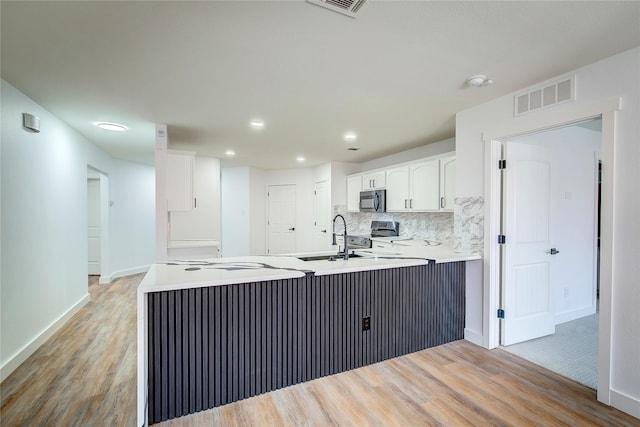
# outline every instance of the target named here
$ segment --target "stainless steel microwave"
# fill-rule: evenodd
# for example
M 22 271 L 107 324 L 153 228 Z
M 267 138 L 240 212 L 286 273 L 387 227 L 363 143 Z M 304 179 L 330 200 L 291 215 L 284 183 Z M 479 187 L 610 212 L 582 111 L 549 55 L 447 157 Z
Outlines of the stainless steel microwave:
M 360 194 L 359 210 L 362 212 L 386 212 L 386 189 L 378 189 L 374 190 L 361 191 Z

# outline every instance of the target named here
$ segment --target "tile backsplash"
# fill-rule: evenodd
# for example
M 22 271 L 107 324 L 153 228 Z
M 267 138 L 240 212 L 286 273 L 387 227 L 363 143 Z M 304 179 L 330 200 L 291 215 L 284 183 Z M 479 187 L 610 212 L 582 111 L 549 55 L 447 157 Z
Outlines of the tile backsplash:
M 400 223 L 400 235 L 417 239 L 425 239 L 448 242 L 452 245 L 455 252 L 483 252 L 484 236 L 484 201 L 483 196 L 471 197 L 455 198 L 454 212 L 438 212 L 416 213 L 411 212 L 395 213 L 388 212 L 383 213 L 347 212 L 346 205 L 333 205 L 333 215 L 341 214 L 346 218 L 348 233 L 356 235 L 370 233 L 371 220 L 396 221 Z M 342 232 L 341 224 L 337 231 Z
M 482 253 L 484 248 L 484 199 L 481 195 L 477 197 L 469 197 L 455 198 L 454 214 L 454 232 L 453 247 L 456 252 L 477 252 Z
M 446 242 L 451 242 L 453 238 L 454 222 L 454 214 L 450 212 L 418 213 L 409 212 L 397 213 L 388 212 L 384 213 L 350 212 L 346 212 L 346 205 L 335 205 L 333 208 L 333 215 L 340 213 L 345 217 L 349 234 L 370 234 L 371 220 L 392 221 L 396 221 L 400 223 L 400 234 L 411 238 L 436 240 Z

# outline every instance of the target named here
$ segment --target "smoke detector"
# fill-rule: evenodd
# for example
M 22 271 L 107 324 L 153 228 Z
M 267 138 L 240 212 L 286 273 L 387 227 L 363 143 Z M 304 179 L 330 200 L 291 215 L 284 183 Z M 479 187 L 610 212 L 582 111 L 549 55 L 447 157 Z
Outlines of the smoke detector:
M 482 74 L 477 74 L 479 75 L 474 75 L 466 79 L 466 84 L 470 87 L 478 87 L 490 85 L 494 82 L 493 81 Z
M 368 0 L 307 0 L 308 2 L 328 9 L 351 17 L 355 18 L 358 13 L 362 11 L 364 7 Z

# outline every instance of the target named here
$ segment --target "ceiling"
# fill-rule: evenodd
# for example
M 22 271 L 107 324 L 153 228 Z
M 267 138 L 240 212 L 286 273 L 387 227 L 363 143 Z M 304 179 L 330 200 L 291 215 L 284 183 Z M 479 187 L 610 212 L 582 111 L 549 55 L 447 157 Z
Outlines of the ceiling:
M 640 2 L 546 2 L 370 1 L 354 19 L 304 1 L 160 1 L 11 2 L 1 1 L 1 69 L 3 78 L 116 158 L 153 164 L 155 123 L 167 124 L 170 147 L 197 151 L 201 155 L 222 158 L 227 166 L 248 165 L 269 169 L 313 166 L 331 161 L 360 162 L 452 137 L 456 131 L 454 113 L 640 45 Z M 478 73 L 486 74 L 495 84 L 478 88 L 465 87 L 465 78 Z M 99 121 L 119 122 L 130 128 L 125 132 L 107 132 L 94 126 Z M 358 140 L 347 144 L 342 138 L 346 131 L 356 131 Z M 249 127 L 250 120 L 263 119 L 266 126 L 258 131 Z M 234 149 L 237 156 L 228 160 L 225 150 Z M 305 156 L 305 163 L 296 162 L 296 156 Z

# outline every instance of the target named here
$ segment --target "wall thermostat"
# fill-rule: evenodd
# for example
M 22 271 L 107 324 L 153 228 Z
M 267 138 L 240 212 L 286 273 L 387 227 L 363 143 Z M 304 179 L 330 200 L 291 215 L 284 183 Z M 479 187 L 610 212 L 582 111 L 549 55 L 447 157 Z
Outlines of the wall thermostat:
M 23 113 L 23 126 L 27 129 L 33 132 L 38 133 L 40 132 L 40 124 L 39 117 L 36 116 L 31 114 L 25 113 Z

